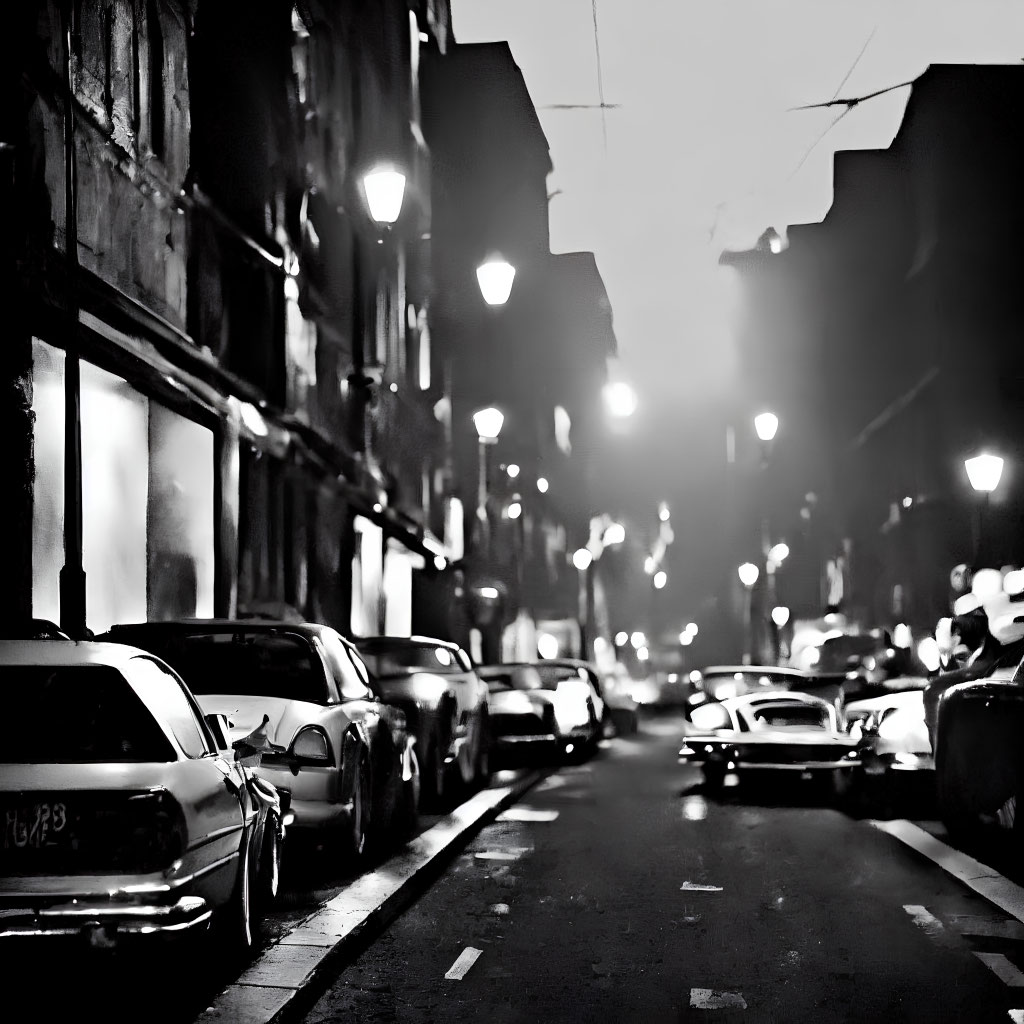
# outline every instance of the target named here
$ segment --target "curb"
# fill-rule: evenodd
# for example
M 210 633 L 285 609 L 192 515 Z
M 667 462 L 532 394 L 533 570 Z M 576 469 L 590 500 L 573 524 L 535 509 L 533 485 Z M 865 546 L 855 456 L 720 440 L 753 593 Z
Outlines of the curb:
M 480 791 L 378 868 L 360 877 L 286 933 L 252 963 L 195 1020 L 196 1024 L 219 1021 L 235 1024 L 290 1024 L 308 1013 L 344 967 L 416 898 L 431 880 L 474 833 L 494 819 L 549 773 L 545 771 L 531 771 L 507 786 Z

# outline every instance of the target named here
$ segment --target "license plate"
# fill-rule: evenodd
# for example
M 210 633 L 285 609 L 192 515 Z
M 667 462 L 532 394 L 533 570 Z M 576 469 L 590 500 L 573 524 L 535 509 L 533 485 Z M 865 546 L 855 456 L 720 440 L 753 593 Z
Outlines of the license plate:
M 63 801 L 55 800 L 29 803 L 5 808 L 3 814 L 4 827 L 2 848 L 6 850 L 25 849 L 40 849 L 46 847 L 63 845 L 70 835 L 68 809 Z

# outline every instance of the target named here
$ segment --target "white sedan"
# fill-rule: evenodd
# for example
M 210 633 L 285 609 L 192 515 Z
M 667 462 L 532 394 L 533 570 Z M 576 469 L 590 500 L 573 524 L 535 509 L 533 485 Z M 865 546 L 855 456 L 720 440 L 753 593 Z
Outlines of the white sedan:
M 222 919 L 231 944 L 251 948 L 260 894 L 275 896 L 285 819 L 275 788 L 257 780 L 216 737 L 190 692 L 165 662 L 127 645 L 57 640 L 0 641 L 0 697 L 4 711 L 0 728 L 0 815 L 0 937 L 85 935 L 93 945 L 108 947 L 126 935 L 179 934 L 206 930 L 214 916 Z

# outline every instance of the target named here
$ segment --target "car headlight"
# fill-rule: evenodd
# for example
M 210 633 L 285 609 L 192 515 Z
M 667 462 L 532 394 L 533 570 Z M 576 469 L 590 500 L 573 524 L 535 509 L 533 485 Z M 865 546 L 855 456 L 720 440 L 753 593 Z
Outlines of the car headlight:
M 714 699 L 719 701 L 737 696 L 739 692 L 739 687 L 737 683 L 733 682 L 728 682 L 717 685 L 714 690 L 713 695 Z

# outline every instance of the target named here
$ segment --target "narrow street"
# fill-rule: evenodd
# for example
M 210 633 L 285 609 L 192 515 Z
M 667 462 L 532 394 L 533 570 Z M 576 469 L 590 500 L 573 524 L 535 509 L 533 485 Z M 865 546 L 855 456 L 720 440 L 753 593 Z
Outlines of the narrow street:
M 541 782 L 520 803 L 483 831 L 430 890 L 349 967 L 306 1018 L 312 1024 L 348 1021 L 645 1021 L 700 1019 L 776 1021 L 1004 1021 L 1024 1000 L 1021 994 L 1024 927 L 942 870 L 870 824 L 828 806 L 803 786 L 730 789 L 720 803 L 704 799 L 697 770 L 676 765 L 680 720 L 661 716 L 646 720 L 638 737 L 611 740 L 591 763 L 567 768 Z

